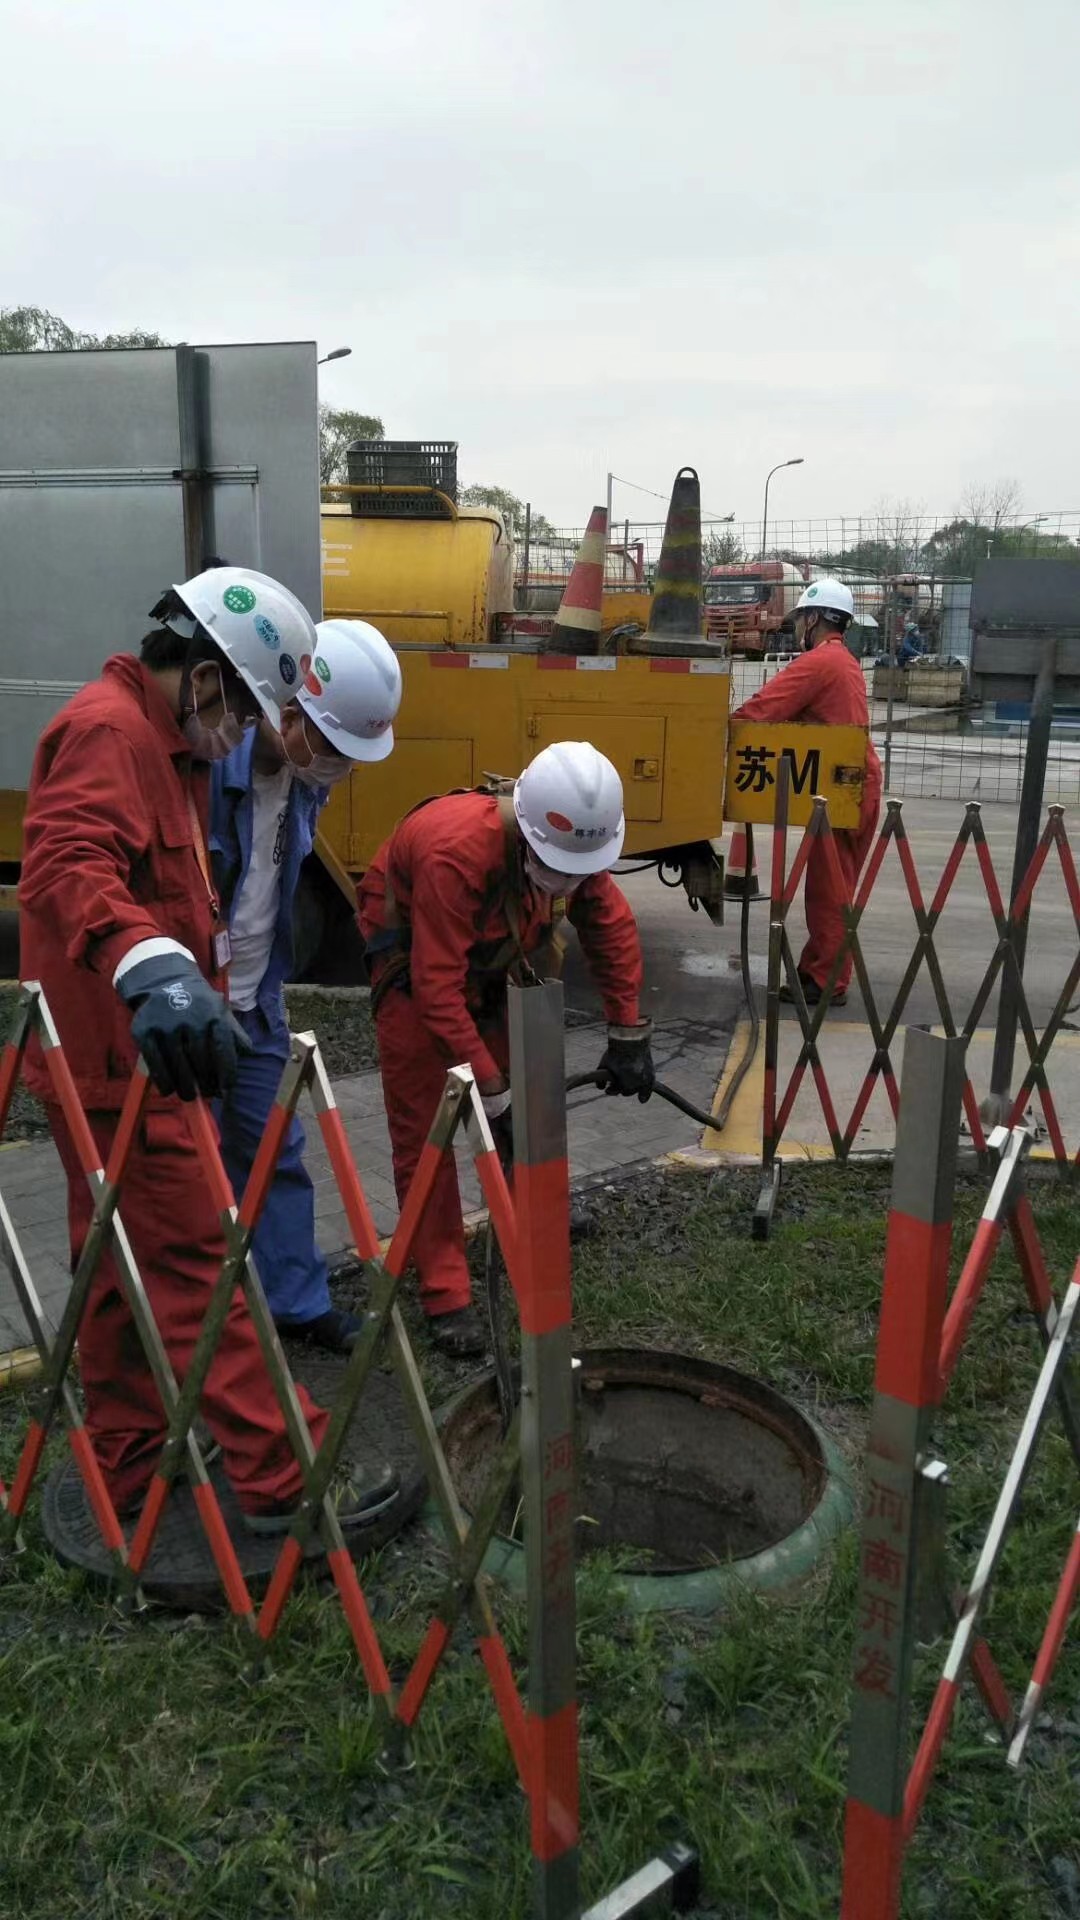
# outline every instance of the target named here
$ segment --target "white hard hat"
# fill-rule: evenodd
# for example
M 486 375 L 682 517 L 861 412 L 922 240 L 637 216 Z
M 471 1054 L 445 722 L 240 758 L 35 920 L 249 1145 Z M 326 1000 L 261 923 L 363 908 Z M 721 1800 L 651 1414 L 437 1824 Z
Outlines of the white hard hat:
M 826 578 L 812 582 L 806 587 L 796 605 L 794 611 L 809 610 L 821 610 L 846 614 L 850 619 L 854 614 L 854 599 L 850 588 L 837 578 Z
M 314 657 L 295 695 L 299 705 L 336 749 L 352 761 L 380 762 L 392 752 L 394 744 L 392 724 L 402 698 L 402 676 L 396 654 L 381 633 L 372 625 L 360 620 L 332 619 L 317 624 Z
M 622 782 L 613 763 L 588 742 L 568 741 L 545 747 L 518 778 L 513 795 L 516 820 L 527 842 L 546 866 L 566 874 L 588 874 L 607 870 L 619 859 L 625 835 Z
M 210 568 L 172 589 L 194 619 L 201 624 L 249 688 L 276 728 L 281 705 L 291 697 L 303 673 L 301 662 L 315 652 L 316 626 L 299 598 L 279 582 L 250 568 L 226 566 Z

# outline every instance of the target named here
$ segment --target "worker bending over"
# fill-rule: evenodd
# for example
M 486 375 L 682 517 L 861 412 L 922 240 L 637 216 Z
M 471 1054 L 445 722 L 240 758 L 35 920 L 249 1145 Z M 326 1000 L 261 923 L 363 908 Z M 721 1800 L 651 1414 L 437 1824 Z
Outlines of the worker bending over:
M 563 915 L 575 928 L 604 1001 L 609 1040 L 599 1066 L 609 1092 L 648 1099 L 654 1082 L 650 1023 L 639 1016 L 642 964 L 636 924 L 628 903 L 608 871 L 620 857 L 625 831 L 621 781 L 612 763 L 588 743 L 566 742 L 543 749 L 504 798 L 482 791 L 455 793 L 423 803 L 404 818 L 373 860 L 359 887 L 359 919 L 369 958 L 379 1055 L 398 1197 L 405 1197 L 452 1065 L 470 1064 L 487 1113 L 506 1138 L 509 1116 L 507 987 L 556 970 L 554 950 Z M 484 1351 L 484 1328 L 472 1307 L 455 1161 L 447 1152 L 413 1244 L 423 1303 L 436 1344 L 456 1358 Z
M 855 610 L 851 589 L 838 579 L 823 579 L 805 588 L 794 614 L 795 638 L 802 653 L 739 708 L 732 718 L 770 723 L 798 721 L 869 728 L 869 715 L 863 671 L 842 638 Z M 881 765 L 869 737 L 858 828 L 832 831 L 843 883 L 836 883 L 824 838 L 813 839 L 806 868 L 805 904 L 808 938 L 798 963 L 798 977 L 808 1006 L 820 1002 L 845 936 L 844 908 L 850 904 L 877 826 L 882 788 Z M 844 1005 L 852 970 L 850 951 L 841 965 L 831 996 L 833 1004 Z M 792 991 L 785 983 L 780 997 L 792 1000 Z
M 239 1203 L 273 1106 L 291 1045 L 283 989 L 293 963 L 293 912 L 302 863 L 312 849 L 318 816 L 331 788 L 347 778 L 356 763 L 382 761 L 394 748 L 393 725 L 403 687 L 396 655 L 381 634 L 366 622 L 338 619 L 320 623 L 311 666 L 281 710 L 280 734 L 265 717 L 212 772 L 211 849 L 214 876 L 228 922 L 232 950 L 228 1001 L 252 1048 L 239 1056 L 236 1080 L 221 1101 L 218 1115 L 224 1163 Z M 326 1261 L 315 1240 L 314 1187 L 304 1164 L 305 1130 L 294 1114 L 254 1236 L 253 1255 L 277 1328 L 336 1352 L 349 1352 L 360 1330 L 360 1319 L 331 1305 Z
M 224 999 L 229 946 L 207 855 L 209 762 L 224 758 L 263 714 L 273 723 L 317 650 L 315 627 L 299 600 L 276 582 L 247 569 L 214 568 L 169 591 L 152 612 L 163 622 L 142 640 L 140 657 L 120 653 L 47 724 L 37 748 L 28 792 L 20 898 L 21 976 L 41 982 L 104 1167 L 140 1050 L 154 1085 L 122 1181 L 120 1212 L 169 1360 L 183 1380 L 226 1252 L 223 1229 L 180 1102 L 229 1092 L 248 1042 Z M 87 1426 L 114 1505 L 127 1516 L 142 1502 L 165 1441 L 165 1417 L 111 1251 L 99 1263 L 78 1337 Z M 249 1313 L 237 1289 L 203 1390 L 202 1409 L 247 1522 L 256 1531 L 285 1531 L 294 1516 L 303 1485 Z M 44 1102 L 67 1177 L 72 1264 L 82 1252 L 93 1210 L 90 1189 L 36 1039 L 27 1050 L 27 1081 Z M 339 1514 L 346 1527 L 367 1521 L 395 1495 L 392 1469 L 370 1462 L 339 1495 Z M 316 1445 L 324 1438 L 328 1418 L 301 1390 L 300 1402 Z

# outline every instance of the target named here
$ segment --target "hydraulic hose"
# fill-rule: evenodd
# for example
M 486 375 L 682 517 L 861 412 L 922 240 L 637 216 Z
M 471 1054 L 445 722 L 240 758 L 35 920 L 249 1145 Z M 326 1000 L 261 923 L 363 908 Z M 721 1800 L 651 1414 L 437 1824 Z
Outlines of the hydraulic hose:
M 651 1094 L 663 1099 L 678 1109 L 691 1119 L 705 1127 L 712 1127 L 715 1123 L 711 1114 L 694 1105 L 673 1089 L 661 1082 L 655 1082 Z M 590 1086 L 600 1090 L 607 1085 L 606 1075 L 594 1071 L 573 1075 L 566 1082 L 567 1094 Z

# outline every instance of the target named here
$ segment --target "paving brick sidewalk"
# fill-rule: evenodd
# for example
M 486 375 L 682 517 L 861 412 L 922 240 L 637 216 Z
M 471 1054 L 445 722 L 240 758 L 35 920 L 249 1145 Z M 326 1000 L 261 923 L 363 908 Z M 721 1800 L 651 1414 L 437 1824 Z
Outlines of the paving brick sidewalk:
M 65 1185 L 58 1157 L 50 1141 L 36 1141 L 0 1151 L 0 1193 L 6 1201 L 47 1316 L 56 1324 L 69 1289 Z M 644 1105 L 584 1089 L 569 1098 L 569 1135 L 572 1178 L 583 1180 L 687 1146 L 699 1137 L 693 1122 L 658 1098 Z M 380 1077 L 373 1070 L 335 1082 L 335 1092 L 378 1230 L 388 1234 L 398 1216 Z M 671 1021 L 657 1029 L 653 1048 L 659 1078 L 697 1106 L 709 1109 L 731 1036 L 691 1021 Z M 307 1116 L 308 1166 L 315 1184 L 317 1229 L 323 1250 L 331 1255 L 350 1243 L 347 1222 L 314 1120 Z M 0 1352 L 29 1343 L 29 1335 L 6 1268 L 0 1267 Z M 604 1046 L 604 1027 L 601 1023 L 567 1032 L 567 1072 L 569 1077 L 594 1067 Z M 463 1203 L 467 1211 L 481 1204 L 471 1165 L 464 1154 L 460 1172 Z

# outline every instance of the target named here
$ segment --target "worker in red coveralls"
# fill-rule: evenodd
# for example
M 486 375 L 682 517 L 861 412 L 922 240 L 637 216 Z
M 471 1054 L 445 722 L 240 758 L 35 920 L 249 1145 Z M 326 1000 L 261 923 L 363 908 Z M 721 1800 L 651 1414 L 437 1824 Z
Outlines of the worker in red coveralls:
M 869 716 L 863 671 L 842 637 L 855 612 L 851 589 L 838 579 L 823 579 L 805 588 L 794 613 L 795 638 L 802 654 L 739 708 L 732 718 L 769 722 L 798 721 L 869 727 Z M 805 904 L 808 938 L 798 963 L 798 977 L 808 1006 L 819 1004 L 845 936 L 844 908 L 852 901 L 860 873 L 872 843 L 880 811 L 882 776 L 878 757 L 869 739 L 858 828 L 832 832 L 844 885 L 837 886 L 823 839 L 813 841 L 806 868 Z M 833 1005 L 845 1004 L 853 963 L 849 952 L 841 965 L 831 996 Z M 780 997 L 792 1000 L 792 989 L 784 984 Z
M 140 1050 L 154 1085 L 121 1189 L 120 1211 L 169 1359 L 183 1379 L 227 1248 L 218 1216 L 180 1102 L 227 1091 L 247 1039 L 226 1008 L 228 934 L 215 897 L 207 849 L 209 763 L 228 754 L 262 713 L 274 722 L 317 647 L 308 611 L 285 587 L 251 570 L 217 566 L 170 590 L 152 611 L 163 623 L 143 639 L 140 657 L 119 653 L 46 726 L 37 749 L 28 792 L 20 898 L 21 975 L 41 983 L 104 1166 Z M 110 1253 L 99 1264 L 78 1338 L 88 1429 L 113 1502 L 122 1516 L 136 1512 L 164 1445 L 166 1419 Z M 260 1533 L 287 1530 L 301 1496 L 302 1482 L 247 1307 L 237 1290 L 204 1388 L 202 1410 L 249 1528 Z M 37 1043 L 27 1054 L 27 1080 L 44 1101 L 68 1180 L 72 1260 L 77 1263 L 91 1219 L 93 1198 Z M 392 1500 L 397 1484 L 391 1469 L 374 1462 L 336 1494 L 342 1524 L 359 1526 Z M 328 1416 L 300 1394 L 314 1441 L 323 1441 Z
M 602 996 L 610 1027 L 598 1074 L 607 1092 L 648 1099 L 654 1083 L 650 1023 L 640 1017 L 641 955 L 634 915 L 609 871 L 621 853 L 625 830 L 621 781 L 612 763 L 588 743 L 565 742 L 543 749 L 505 797 L 484 791 L 455 793 L 423 803 L 404 818 L 370 864 L 359 889 L 359 920 L 369 958 L 379 1055 L 399 1200 L 404 1199 L 452 1065 L 469 1064 L 495 1131 L 507 1139 L 509 1117 L 507 984 L 552 971 L 552 950 L 563 914 L 576 929 Z M 454 1358 L 484 1351 L 483 1325 L 472 1307 L 455 1162 L 447 1152 L 414 1243 L 423 1305 L 435 1344 Z

